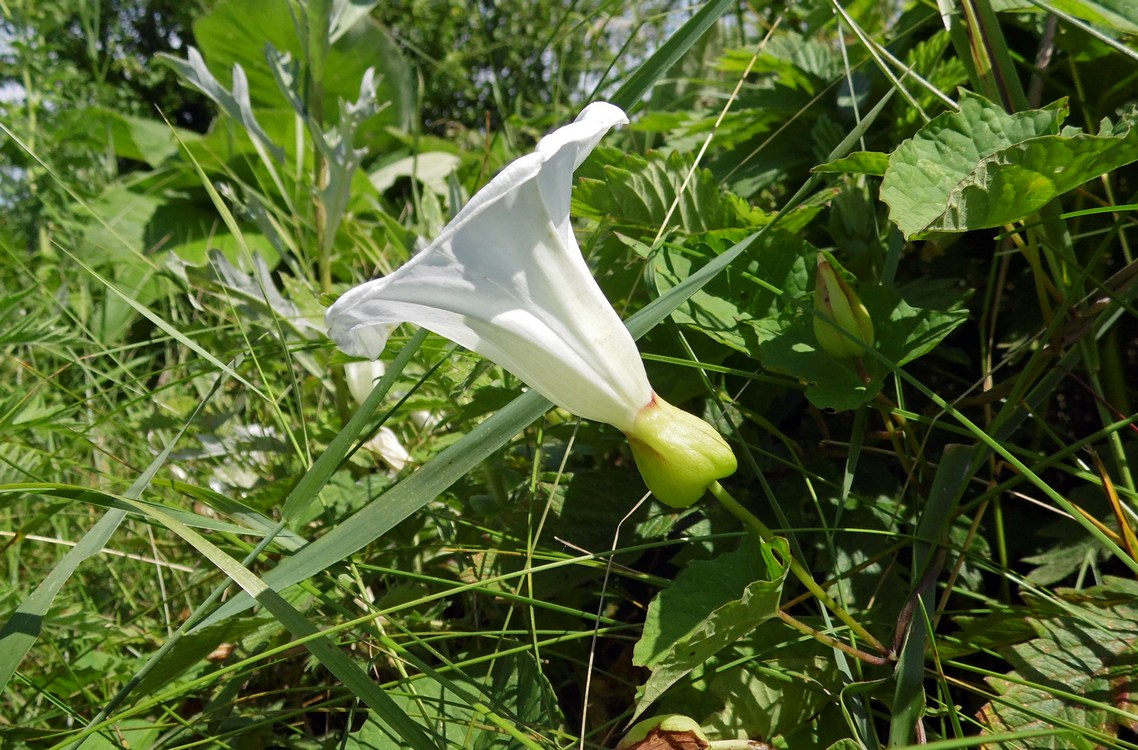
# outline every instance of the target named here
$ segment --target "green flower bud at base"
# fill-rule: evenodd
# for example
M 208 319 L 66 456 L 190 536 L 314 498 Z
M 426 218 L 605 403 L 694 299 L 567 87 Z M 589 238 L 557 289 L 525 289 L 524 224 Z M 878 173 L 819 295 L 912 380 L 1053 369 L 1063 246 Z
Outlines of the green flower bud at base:
M 664 504 L 677 508 L 684 508 L 696 503 L 712 483 L 735 472 L 737 461 L 730 447 L 712 426 L 698 417 L 673 406 L 654 393 L 652 399 L 637 415 L 631 428 L 626 434 L 639 470 L 649 490 Z
M 616 747 L 616 750 L 652 750 L 668 748 L 678 748 L 684 750 L 705 750 L 711 746 L 699 724 L 687 716 L 675 714 L 648 718 L 634 725 Z
M 826 253 L 819 252 L 817 259 L 816 284 L 814 298 L 815 307 L 814 330 L 821 349 L 831 356 L 841 359 L 861 357 L 866 347 L 872 348 L 875 340 L 873 322 L 866 308 L 852 289 L 835 269 L 833 258 Z M 850 335 L 845 335 L 839 327 Z M 866 346 L 859 346 L 859 341 Z

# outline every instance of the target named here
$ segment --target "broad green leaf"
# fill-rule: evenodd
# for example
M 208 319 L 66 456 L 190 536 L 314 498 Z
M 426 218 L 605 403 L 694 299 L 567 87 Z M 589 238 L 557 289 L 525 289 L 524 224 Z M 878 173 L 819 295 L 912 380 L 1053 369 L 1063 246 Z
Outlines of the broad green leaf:
M 763 741 L 777 747 L 818 747 L 789 739 L 828 707 L 837 707 L 833 696 L 842 688 L 840 673 L 835 667 L 831 648 L 776 621 L 770 621 L 721 651 L 692 672 L 690 680 L 669 690 L 654 712 L 682 713 L 697 719 L 711 740 L 745 737 Z M 823 735 L 832 739 L 841 735 L 844 723 L 822 728 Z
M 690 325 L 716 340 L 752 357 L 762 356 L 762 347 L 779 329 L 779 314 L 793 298 L 806 293 L 817 249 L 780 229 L 766 234 L 748 253 L 679 307 L 673 315 L 677 322 Z M 666 245 L 654 258 L 653 271 L 661 292 L 668 290 L 692 273 L 692 268 L 705 262 L 721 239 L 717 236 L 691 249 Z
M 954 232 L 996 227 L 1028 217 L 1053 199 L 1102 174 L 1138 160 L 1138 131 L 1133 126 L 1138 114 L 1130 111 L 1114 126 L 1105 120 L 1096 136 L 1070 127 L 1057 131 L 1066 113 L 1066 102 L 1059 102 L 1047 108 L 1008 115 L 998 106 L 978 96 L 966 93 L 961 100 L 961 112 L 942 114 L 892 153 L 881 188 L 881 198 L 890 206 L 890 217 L 909 238 L 937 231 Z
M 1130 0 L 1045 0 L 1035 7 L 1051 8 L 1097 25 L 1106 27 L 1120 33 L 1133 35 L 1138 33 L 1138 4 Z
M 811 308 L 803 301 L 802 305 L 784 309 L 773 326 L 769 339 L 760 350 L 760 359 L 767 367 L 799 378 L 806 386 L 806 395 L 815 406 L 825 409 L 850 410 L 868 402 L 880 390 L 882 379 L 887 373 L 885 365 L 872 356 L 862 357 L 863 373 L 854 361 L 835 359 L 821 350 L 816 341 Z M 969 316 L 963 305 L 967 293 L 946 282 L 915 282 L 894 291 L 879 285 L 862 287 L 857 291 L 874 321 L 877 352 L 889 362 L 902 365 L 928 353 Z
M 178 139 L 188 143 L 201 137 L 192 131 L 175 128 L 159 119 L 146 119 L 105 108 L 91 107 L 73 112 L 75 121 L 69 124 L 70 129 L 97 133 L 101 127 L 109 137 L 116 156 L 143 162 L 155 169 L 178 151 Z M 178 138 L 174 137 L 176 131 Z
M 154 273 L 159 265 L 158 253 L 172 252 L 188 263 L 199 266 L 208 263 L 208 250 L 218 250 L 232 262 L 242 262 L 241 242 L 224 227 L 219 227 L 216 213 L 193 201 L 174 197 L 160 200 L 131 185 L 115 183 L 89 204 L 95 219 L 84 228 L 83 241 L 76 249 L 78 255 L 95 267 L 111 269 L 114 279 L 142 278 L 141 272 Z M 264 236 L 251 229 L 242 233 L 245 246 L 260 253 L 271 268 L 276 267 L 280 254 Z M 147 257 L 154 259 L 150 266 L 144 261 Z
M 304 61 L 303 44 L 294 27 L 288 0 L 223 0 L 215 5 L 211 13 L 194 23 L 195 38 L 212 71 L 219 75 L 240 63 L 247 77 L 249 96 L 254 107 L 278 108 L 285 102 L 265 55 L 266 43 L 297 60 Z M 396 44 L 387 32 L 368 16 L 359 16 L 351 27 L 333 29 L 339 36 L 328 52 L 323 81 L 323 120 L 330 123 L 339 120 L 339 101 L 355 102 L 360 94 L 360 82 L 368 68 L 375 68 L 378 102 L 391 102 L 389 106 L 369 121 L 368 131 L 374 133 L 387 126 L 406 129 L 413 111 L 413 77 Z
M 972 174 L 981 161 L 1005 149 L 1034 137 L 1057 134 L 1065 114 L 1065 107 L 1059 103 L 1048 108 L 1009 115 L 1000 107 L 978 95 L 963 91 L 958 112 L 947 112 L 933 119 L 914 136 L 901 144 L 891 155 L 881 188 L 881 198 L 890 208 L 890 217 L 908 237 L 928 231 L 945 213 L 951 192 Z
M 1075 748 L 1090 747 L 1085 734 L 1089 729 L 1104 738 L 1095 745 L 1105 746 L 1120 734 L 1138 730 L 1138 583 L 1109 577 L 1103 585 L 1080 591 L 1061 591 L 1061 608 L 1043 600 L 1031 600 L 1029 609 L 1021 614 L 1033 628 L 1036 638 L 1002 651 L 1015 670 L 1004 677 L 988 677 L 989 684 L 999 697 L 982 707 L 978 717 L 989 734 L 1057 726 L 1080 728 L 1079 736 L 1056 735 L 1048 739 L 1000 744 L 1010 748 Z
M 634 650 L 633 663 L 648 668 L 652 673 L 639 695 L 635 714 L 639 715 L 671 686 L 716 653 L 776 615 L 788 566 L 783 562 L 789 558 L 789 548 L 784 539 L 776 539 L 773 544 L 758 543 L 749 537 L 737 550 L 709 561 L 694 561 L 682 571 L 672 586 L 660 592 L 649 606 L 643 633 Z
M 440 151 L 425 151 L 414 155 L 401 158 L 375 169 L 369 173 L 369 179 L 376 191 L 382 193 L 392 186 L 401 177 L 408 177 L 420 180 L 423 184 L 438 195 L 446 195 L 448 190 L 447 180 L 457 169 L 462 161 L 460 156 L 452 153 Z

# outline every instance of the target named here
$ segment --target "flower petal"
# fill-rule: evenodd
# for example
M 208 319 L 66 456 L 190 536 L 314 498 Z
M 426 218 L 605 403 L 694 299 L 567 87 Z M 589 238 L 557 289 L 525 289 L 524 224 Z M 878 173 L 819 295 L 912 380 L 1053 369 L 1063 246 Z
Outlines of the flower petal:
M 370 452 L 397 472 L 401 471 L 412 461 L 412 457 L 400 441 L 397 435 L 389 427 L 381 426 L 377 432 L 370 440 L 363 444 L 363 448 Z
M 330 308 L 326 319 L 331 335 L 348 354 L 377 358 L 394 326 L 410 321 L 448 338 L 500 364 L 551 401 L 584 418 L 607 422 L 627 431 L 653 395 L 633 340 L 593 279 L 573 234 L 569 216 L 572 173 L 610 128 L 628 121 L 621 109 L 606 103 L 593 103 L 574 122 L 543 138 L 533 153 L 516 160 L 473 197 L 431 245 L 394 273 L 350 290 Z
M 375 360 L 371 362 L 357 361 L 349 362 L 344 365 L 345 377 L 349 392 L 353 399 L 358 405 L 362 405 L 374 388 L 377 381 L 385 375 L 386 367 L 382 361 Z

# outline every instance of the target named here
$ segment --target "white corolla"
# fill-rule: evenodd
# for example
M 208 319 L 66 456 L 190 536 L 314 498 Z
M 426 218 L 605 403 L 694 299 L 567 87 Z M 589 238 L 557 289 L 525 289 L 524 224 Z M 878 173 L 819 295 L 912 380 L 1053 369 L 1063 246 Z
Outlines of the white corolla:
M 650 387 L 636 344 L 592 277 L 573 234 L 569 213 L 572 174 L 610 128 L 628 122 L 624 112 L 612 104 L 600 102 L 587 106 L 575 121 L 540 140 L 535 151 L 514 161 L 477 193 L 429 246 L 392 274 L 348 290 L 328 311 L 326 319 L 330 335 L 348 355 L 377 359 L 393 329 L 403 322 L 415 323 L 485 356 L 511 372 L 550 401 L 583 418 L 610 423 L 625 433 L 647 486 L 665 504 L 682 507 L 696 502 L 710 483 L 735 471 L 736 459 L 723 438 L 708 423 L 663 401 Z

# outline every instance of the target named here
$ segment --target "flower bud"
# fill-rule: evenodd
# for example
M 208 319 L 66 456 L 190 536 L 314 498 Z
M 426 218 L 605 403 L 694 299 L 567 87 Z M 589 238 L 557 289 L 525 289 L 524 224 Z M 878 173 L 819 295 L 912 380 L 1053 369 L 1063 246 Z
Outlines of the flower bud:
M 616 750 L 646 750 L 650 748 L 681 748 L 693 750 L 704 750 L 710 747 L 710 743 L 702 731 L 699 724 L 689 717 L 677 714 L 671 714 L 646 719 L 634 725 L 616 747 Z
M 865 347 L 872 348 L 875 340 L 872 320 L 866 308 L 852 289 L 835 269 L 836 262 L 828 253 L 819 252 L 817 259 L 816 283 L 814 300 L 815 306 L 814 329 L 817 340 L 823 351 L 836 358 L 843 359 L 863 356 Z
M 705 421 L 668 403 L 654 393 L 652 399 L 637 415 L 631 428 L 626 434 L 639 470 L 649 490 L 664 504 L 677 508 L 687 507 L 695 503 L 714 481 L 735 473 L 737 462 L 732 450 L 716 430 Z
M 354 361 L 344 364 L 345 379 L 350 393 L 353 399 L 358 405 L 362 405 L 372 391 L 376 383 L 385 373 L 385 363 L 379 359 L 371 361 Z

